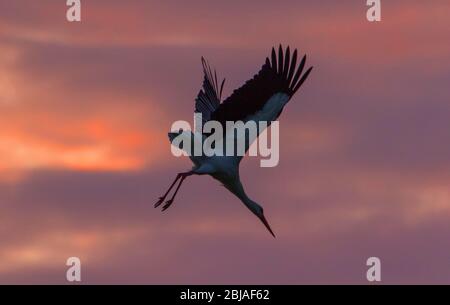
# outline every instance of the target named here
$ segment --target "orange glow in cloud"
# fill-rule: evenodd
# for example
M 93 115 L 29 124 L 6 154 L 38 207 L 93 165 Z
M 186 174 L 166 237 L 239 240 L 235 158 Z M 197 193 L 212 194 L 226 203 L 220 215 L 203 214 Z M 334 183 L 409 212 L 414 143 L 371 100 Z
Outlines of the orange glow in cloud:
M 123 228 L 114 230 L 97 230 L 77 232 L 70 230 L 66 230 L 56 233 L 47 232 L 41 235 L 35 237 L 32 241 L 25 244 L 18 244 L 5 247 L 0 250 L 0 274 L 26 268 L 44 268 L 50 266 L 54 266 L 56 262 L 61 262 L 62 266 L 66 259 L 76 254 L 80 257 L 83 263 L 88 263 L 96 261 L 103 255 L 104 257 L 110 251 L 119 247 L 130 239 L 141 235 L 146 232 L 140 228 Z
M 16 74 L 12 66 L 18 58 L 18 50 L 10 46 L 4 46 L 0 43 L 0 101 L 0 106 L 10 104 L 14 102 L 17 97 L 17 93 L 19 85 Z
M 0 66 L 5 72 L 0 75 L 0 111 L 1 115 L 0 126 L 0 181 L 15 181 L 31 170 L 43 168 L 55 168 L 77 170 L 123 171 L 128 170 L 139 170 L 146 166 L 153 164 L 167 152 L 165 133 L 159 133 L 158 126 L 152 127 L 145 124 L 153 118 L 138 106 L 131 108 L 112 93 L 107 99 L 112 103 L 95 109 L 95 103 L 87 104 L 92 107 L 81 113 L 70 113 L 58 104 L 67 95 L 68 89 L 60 84 L 47 84 L 42 86 L 34 80 L 34 75 L 15 65 L 21 60 L 20 53 L 13 46 L 0 44 Z M 87 92 L 83 99 L 97 100 L 95 93 Z M 24 82 L 30 85 L 23 86 Z M 158 142 L 161 146 L 153 144 Z
M 59 167 L 78 170 L 135 170 L 143 167 L 146 163 L 152 161 L 143 157 L 145 148 L 149 146 L 149 136 L 138 131 L 121 132 L 112 129 L 107 129 L 102 125 L 97 125 L 96 131 L 90 134 L 88 130 L 92 130 L 92 126 L 87 128 L 87 133 L 80 134 L 93 142 L 92 144 L 67 144 L 49 141 L 44 139 L 18 133 L 16 134 L 0 134 L 0 169 L 32 169 L 46 167 Z M 97 128 L 105 128 L 101 130 Z

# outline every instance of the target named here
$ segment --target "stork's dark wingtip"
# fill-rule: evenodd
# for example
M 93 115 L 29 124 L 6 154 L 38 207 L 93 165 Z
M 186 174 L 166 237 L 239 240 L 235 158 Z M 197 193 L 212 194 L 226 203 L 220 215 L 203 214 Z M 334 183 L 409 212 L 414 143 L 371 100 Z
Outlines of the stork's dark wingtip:
M 307 55 L 305 54 L 302 59 L 300 65 L 302 65 L 303 66 L 306 61 Z
M 271 57 L 272 61 L 271 64 L 272 70 L 273 68 L 276 72 L 277 66 L 277 61 L 275 48 L 273 46 L 271 55 L 272 59 Z
M 313 66 L 312 66 L 309 68 L 308 69 L 305 73 L 304 78 L 306 79 L 311 71 L 313 70 Z
M 206 74 L 207 72 L 207 63 L 204 57 L 202 55 L 201 60 L 202 64 L 204 73 Z

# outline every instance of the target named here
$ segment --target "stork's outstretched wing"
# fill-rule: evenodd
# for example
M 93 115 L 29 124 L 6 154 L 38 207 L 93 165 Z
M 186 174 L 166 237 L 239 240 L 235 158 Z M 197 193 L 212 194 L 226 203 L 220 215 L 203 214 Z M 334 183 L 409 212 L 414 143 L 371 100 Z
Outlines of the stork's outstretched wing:
M 306 54 L 297 67 L 297 50 L 294 51 L 291 58 L 289 45 L 284 53 L 281 44 L 278 51 L 278 60 L 275 49 L 272 47 L 271 61 L 267 57 L 265 63 L 259 72 L 252 79 L 248 81 L 241 87 L 233 92 L 223 103 L 218 106 L 210 116 L 210 120 L 216 120 L 220 122 L 225 126 L 225 121 L 245 121 L 247 117 L 251 116 L 263 108 L 267 101 L 277 93 L 285 93 L 289 99 L 293 96 L 307 78 L 312 69 L 312 66 L 302 75 L 306 59 Z M 280 115 L 281 111 L 272 119 L 275 120 Z
M 216 72 L 215 70 L 213 74 L 209 65 L 203 57 L 202 58 L 203 71 L 204 73 L 203 88 L 200 90 L 196 99 L 195 108 L 195 112 L 202 114 L 202 118 L 203 124 L 211 119 L 211 114 L 216 111 L 220 104 L 222 92 L 225 80 L 224 78 L 219 89 Z

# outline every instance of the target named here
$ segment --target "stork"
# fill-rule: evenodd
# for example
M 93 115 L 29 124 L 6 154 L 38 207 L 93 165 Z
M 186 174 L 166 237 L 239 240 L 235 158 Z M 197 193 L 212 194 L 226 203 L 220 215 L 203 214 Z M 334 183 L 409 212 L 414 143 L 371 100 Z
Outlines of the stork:
M 284 107 L 306 80 L 311 71 L 312 66 L 303 73 L 306 60 L 305 54 L 297 66 L 297 49 L 291 54 L 289 46 L 284 50 L 280 44 L 277 52 L 272 47 L 271 59 L 267 58 L 260 71 L 221 103 L 221 99 L 225 78 L 219 87 L 216 72 L 212 73 L 210 66 L 202 56 L 202 61 L 204 77 L 203 82 L 203 87 L 198 94 L 195 105 L 195 112 L 202 114 L 203 124 L 211 120 L 215 120 L 221 123 L 224 128 L 224 137 L 227 132 L 225 121 L 240 121 L 247 122 L 252 120 L 258 123 L 264 120 L 269 123 L 278 119 Z M 166 192 L 155 204 L 155 208 L 159 206 L 165 201 L 162 210 L 164 211 L 171 206 L 184 180 L 191 175 L 209 175 L 220 182 L 244 204 L 251 212 L 257 216 L 271 234 L 276 237 L 265 217 L 263 207 L 248 197 L 240 180 L 239 173 L 239 166 L 242 156 L 213 155 L 209 157 L 205 156 L 194 156 L 191 153 L 190 158 L 194 164 L 191 170 L 179 173 Z M 182 131 L 169 133 L 169 138 L 171 143 Z M 171 198 L 165 202 L 166 198 L 178 181 L 178 183 Z M 246 151 L 253 140 L 249 139 L 245 145 Z M 264 130 L 258 130 L 258 135 Z

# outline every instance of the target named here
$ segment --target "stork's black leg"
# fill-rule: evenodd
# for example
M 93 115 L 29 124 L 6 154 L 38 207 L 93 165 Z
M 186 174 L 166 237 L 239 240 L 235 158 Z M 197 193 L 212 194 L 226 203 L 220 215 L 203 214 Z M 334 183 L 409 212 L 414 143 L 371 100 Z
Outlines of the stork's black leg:
M 165 202 L 165 204 L 162 209 L 162 211 L 164 211 L 168 208 L 170 207 L 170 206 L 173 202 L 178 191 L 181 186 L 181 185 L 185 179 L 187 177 L 194 174 L 192 171 L 188 172 L 179 174 L 181 175 L 181 179 L 173 195 L 172 194 L 172 198 Z
M 159 200 L 155 203 L 154 207 L 157 208 L 165 199 L 169 193 L 170 191 L 178 180 L 179 179 L 182 177 L 182 173 L 178 173 L 175 179 L 165 194 L 161 197 L 159 197 Z

